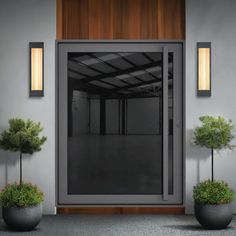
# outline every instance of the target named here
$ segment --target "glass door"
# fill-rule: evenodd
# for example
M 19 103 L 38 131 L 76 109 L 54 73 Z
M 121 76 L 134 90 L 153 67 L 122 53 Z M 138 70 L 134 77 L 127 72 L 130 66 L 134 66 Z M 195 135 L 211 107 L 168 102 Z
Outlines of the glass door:
M 58 204 L 88 205 L 93 204 L 131 205 L 136 204 L 182 204 L 182 44 L 163 44 L 151 42 L 130 43 L 126 42 L 89 42 L 58 43 L 58 72 L 59 84 L 58 97 L 59 133 L 58 190 Z

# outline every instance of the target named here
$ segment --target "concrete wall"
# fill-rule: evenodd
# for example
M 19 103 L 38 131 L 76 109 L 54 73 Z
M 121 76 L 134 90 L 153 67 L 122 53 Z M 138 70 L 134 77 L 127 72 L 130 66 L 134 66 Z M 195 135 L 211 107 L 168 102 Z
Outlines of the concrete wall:
M 90 133 L 89 132 L 89 104 L 88 97 L 87 93 L 81 91 L 75 90 L 74 92 L 73 90 L 72 115 L 73 113 L 72 117 L 73 123 L 72 128 L 73 136 L 77 136 Z
M 232 119 L 236 125 L 236 107 L 235 103 L 236 99 L 236 29 L 235 25 L 236 19 L 236 0 L 186 0 L 186 131 L 186 199 L 186 207 L 187 213 L 193 213 L 192 189 L 195 184 L 202 180 L 210 177 L 210 151 L 194 147 L 191 143 L 192 132 L 193 128 L 199 124 L 198 117 L 207 114 L 216 116 L 220 115 Z M 212 42 L 212 96 L 209 98 L 202 98 L 196 97 L 196 77 L 197 73 L 196 66 L 196 42 Z M 224 151 L 216 155 L 215 170 L 216 179 L 225 180 L 236 190 L 235 172 L 236 164 L 236 151 Z
M 31 156 L 24 156 L 23 167 L 24 171 L 23 176 L 24 180 L 37 184 L 45 194 L 45 200 L 43 206 L 44 213 L 49 214 L 54 213 L 55 199 L 55 102 L 55 49 L 56 27 L 56 4 L 55 0 L 11 0 L 7 1 L 1 0 L 0 3 L 0 97 L 0 131 L 6 128 L 7 124 L 9 118 L 14 117 L 30 118 L 36 121 L 40 121 L 44 129 L 43 134 L 47 136 L 48 140 L 44 145 L 42 151 Z M 44 62 L 45 68 L 45 97 L 41 98 L 29 98 L 29 52 L 28 45 L 30 41 L 40 41 L 44 42 L 45 50 L 45 58 Z M 13 182 L 19 180 L 19 170 L 18 153 L 4 152 L 0 151 L 0 189 L 7 183 Z
M 145 98 L 147 99 L 140 98 L 135 99 L 127 99 L 127 134 L 159 134 L 160 130 L 159 129 L 160 124 L 159 123 L 159 98 Z M 106 99 L 106 134 L 119 134 L 119 101 L 116 99 Z M 91 134 L 100 134 L 100 99 L 91 99 L 90 102 L 90 126 Z M 77 117 L 75 122 L 79 122 L 79 116 L 84 116 L 81 120 L 86 120 L 84 115 L 85 111 L 85 108 L 82 108 L 82 104 L 79 105 L 77 100 L 77 106 L 76 110 L 82 109 L 82 113 L 77 112 Z
M 106 133 L 109 134 L 119 134 L 119 100 L 115 99 L 107 99 L 106 102 Z
M 93 134 L 100 134 L 100 100 L 98 99 L 91 99 L 90 102 L 90 133 Z
M 128 99 L 127 112 L 127 133 L 130 134 L 159 134 L 159 119 L 160 115 L 159 104 L 159 98 L 137 98 L 133 99 Z

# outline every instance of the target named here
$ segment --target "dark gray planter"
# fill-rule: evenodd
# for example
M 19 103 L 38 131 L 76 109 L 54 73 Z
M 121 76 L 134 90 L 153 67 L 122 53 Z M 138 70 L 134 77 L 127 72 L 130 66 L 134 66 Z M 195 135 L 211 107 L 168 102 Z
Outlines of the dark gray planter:
M 42 217 L 42 204 L 38 204 L 40 205 L 25 207 L 18 207 L 2 208 L 2 215 L 5 222 L 11 229 L 19 231 L 29 231 L 34 229 L 39 223 Z
M 210 205 L 197 203 L 195 201 L 195 215 L 198 221 L 204 228 L 209 229 L 223 229 L 227 227 L 230 223 L 233 217 L 233 208 L 231 203 L 227 204 Z

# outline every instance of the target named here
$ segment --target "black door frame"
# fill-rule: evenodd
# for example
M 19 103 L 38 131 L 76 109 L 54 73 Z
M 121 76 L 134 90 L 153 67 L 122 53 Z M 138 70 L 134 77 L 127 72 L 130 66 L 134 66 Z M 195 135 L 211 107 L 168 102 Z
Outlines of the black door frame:
M 185 161 L 184 152 L 184 135 L 185 131 L 184 127 L 185 121 L 185 116 L 184 109 L 185 111 L 184 103 L 185 99 L 184 94 L 185 91 L 184 86 L 184 69 L 183 71 L 184 65 L 184 41 L 180 40 L 176 41 L 171 40 L 171 41 L 147 40 L 137 40 L 133 41 L 129 40 L 105 40 L 107 41 L 101 40 L 60 40 L 56 42 L 56 57 L 57 61 L 56 66 L 56 115 L 56 136 L 57 140 L 56 147 L 56 180 L 57 204 L 58 206 L 69 205 L 76 205 L 74 206 L 83 205 L 133 205 L 159 205 L 159 204 L 163 206 L 168 205 L 184 205 L 184 191 L 185 187 L 184 178 Z M 181 199 L 174 203 L 168 203 L 167 198 L 169 193 L 164 191 L 162 200 L 166 201 L 161 203 L 140 204 L 126 203 L 128 204 L 121 203 L 117 204 L 111 203 L 98 203 L 94 204 L 90 202 L 91 203 L 80 203 L 72 201 L 72 203 L 65 201 L 61 201 L 59 196 L 60 191 L 59 184 L 59 162 L 58 157 L 60 153 L 59 148 L 60 147 L 59 142 L 59 115 L 58 117 L 59 111 L 59 73 L 60 75 L 59 68 L 60 68 L 59 64 L 59 60 L 58 58 L 60 45 L 77 45 L 75 44 L 86 45 L 100 45 L 107 44 L 132 45 L 136 45 L 154 44 L 158 45 L 168 46 L 172 44 L 176 44 L 181 45 L 182 49 L 181 71 L 182 75 L 181 91 L 182 103 L 182 107 L 181 114 L 182 118 L 181 133 L 182 133 L 181 138 L 182 143 L 181 147 L 182 157 L 181 169 L 182 169 L 181 179 L 182 184 Z M 165 163 L 164 168 L 167 168 L 167 165 Z M 163 52 L 165 53 L 165 48 Z

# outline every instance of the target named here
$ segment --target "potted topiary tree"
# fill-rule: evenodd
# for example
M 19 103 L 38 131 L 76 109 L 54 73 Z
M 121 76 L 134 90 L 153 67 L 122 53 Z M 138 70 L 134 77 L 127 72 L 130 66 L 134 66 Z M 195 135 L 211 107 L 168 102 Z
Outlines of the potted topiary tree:
M 232 202 L 234 198 L 234 192 L 228 185 L 228 184 L 222 181 L 215 181 L 207 180 L 199 183 L 198 185 L 194 186 L 193 195 L 195 202 L 195 215 L 198 221 L 204 228 L 211 229 L 222 229 L 227 227 L 231 221 L 233 216 L 233 211 Z
M 194 144 L 201 147 L 205 147 L 211 150 L 211 180 L 205 181 L 200 183 L 194 187 L 193 193 L 193 197 L 195 201 L 195 215 L 200 224 L 205 228 L 212 229 L 219 229 L 226 228 L 231 221 L 233 216 L 233 211 L 232 202 L 234 198 L 234 194 L 233 190 L 229 187 L 227 183 L 214 180 L 214 150 L 220 150 L 224 148 L 233 149 L 231 142 L 234 137 L 232 133 L 234 129 L 234 125 L 233 125 L 231 120 L 227 121 L 222 117 L 203 116 L 198 119 L 202 122 L 202 126 L 196 128 L 194 132 Z
M 22 160 L 23 154 L 33 154 L 33 153 L 41 150 L 41 147 L 46 140 L 46 137 L 39 137 L 39 134 L 43 129 L 40 124 L 41 123 L 36 123 L 29 119 L 25 120 L 17 118 L 9 119 L 9 128 L 2 133 L 0 137 L 0 149 L 7 150 L 15 152 L 19 152 L 20 160 L 20 179 L 19 183 L 15 183 L 7 185 L 0 193 L 0 203 L 2 207 L 2 212 L 3 218 L 6 224 L 11 228 L 15 230 L 26 231 L 34 229 L 40 221 L 42 216 L 42 208 L 43 194 L 36 186 L 29 183 L 24 183 L 22 175 Z

